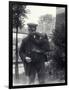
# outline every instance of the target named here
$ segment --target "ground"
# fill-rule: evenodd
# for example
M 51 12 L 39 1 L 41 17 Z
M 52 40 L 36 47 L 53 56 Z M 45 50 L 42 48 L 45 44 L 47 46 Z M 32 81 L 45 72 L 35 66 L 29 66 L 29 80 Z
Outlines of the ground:
M 55 67 L 53 70 L 52 68 L 52 64 L 50 62 L 46 62 L 48 63 L 45 63 L 46 69 L 46 81 L 45 79 L 46 83 L 46 84 L 59 83 L 65 83 L 65 79 L 64 76 L 65 78 L 64 70 L 58 70 L 56 71 Z M 22 65 L 20 66 L 19 67 L 19 79 L 16 79 L 15 77 L 15 73 L 13 73 L 13 86 L 24 85 L 28 85 L 28 79 L 25 75 L 23 65 Z M 35 83 L 33 84 L 40 84 L 38 82 L 38 78 L 36 74 Z M 51 64 L 51 65 L 50 66 L 50 64 Z

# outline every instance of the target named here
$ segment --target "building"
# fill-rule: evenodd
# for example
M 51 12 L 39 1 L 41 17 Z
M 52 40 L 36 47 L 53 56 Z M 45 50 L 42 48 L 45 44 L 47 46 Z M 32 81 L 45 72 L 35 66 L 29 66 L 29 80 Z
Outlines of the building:
M 62 24 L 66 25 L 65 24 L 65 8 L 63 8 L 57 7 L 56 10 L 56 28 Z
M 37 31 L 42 33 L 46 33 L 49 39 L 50 40 L 52 36 L 52 33 L 55 28 L 56 17 L 55 19 L 55 17 L 51 17 L 53 16 L 48 14 L 47 15 L 41 16 L 39 20 L 39 25 L 38 23 Z

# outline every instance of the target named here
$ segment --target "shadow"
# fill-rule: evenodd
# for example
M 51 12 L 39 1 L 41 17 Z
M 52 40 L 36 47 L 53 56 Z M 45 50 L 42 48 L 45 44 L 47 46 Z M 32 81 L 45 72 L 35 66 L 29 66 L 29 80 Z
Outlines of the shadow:
M 3 86 L 6 88 L 9 88 L 9 86 L 7 85 Z

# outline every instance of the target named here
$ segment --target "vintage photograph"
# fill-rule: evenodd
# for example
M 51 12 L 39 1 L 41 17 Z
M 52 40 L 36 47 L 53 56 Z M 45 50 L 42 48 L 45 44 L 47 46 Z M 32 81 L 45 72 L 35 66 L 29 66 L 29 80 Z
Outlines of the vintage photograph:
M 63 5 L 47 4 L 34 3 L 22 2 L 15 2 L 11 1 L 13 2 L 9 2 L 9 30 L 10 34 L 9 35 L 11 39 L 10 40 L 10 48 L 11 52 L 9 58 L 10 58 L 9 63 L 9 77 L 10 87 L 28 86 L 49 85 L 65 85 L 67 82 L 67 5 Z

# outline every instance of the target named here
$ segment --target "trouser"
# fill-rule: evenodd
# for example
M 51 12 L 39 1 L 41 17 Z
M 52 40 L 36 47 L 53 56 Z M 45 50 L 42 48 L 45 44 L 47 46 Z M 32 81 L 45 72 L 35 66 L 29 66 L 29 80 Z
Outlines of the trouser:
M 45 66 L 44 62 L 40 62 L 36 63 L 31 63 L 30 66 L 29 70 L 30 68 L 29 73 L 29 84 L 30 84 L 34 83 L 36 74 L 37 73 L 39 84 L 45 84 Z

